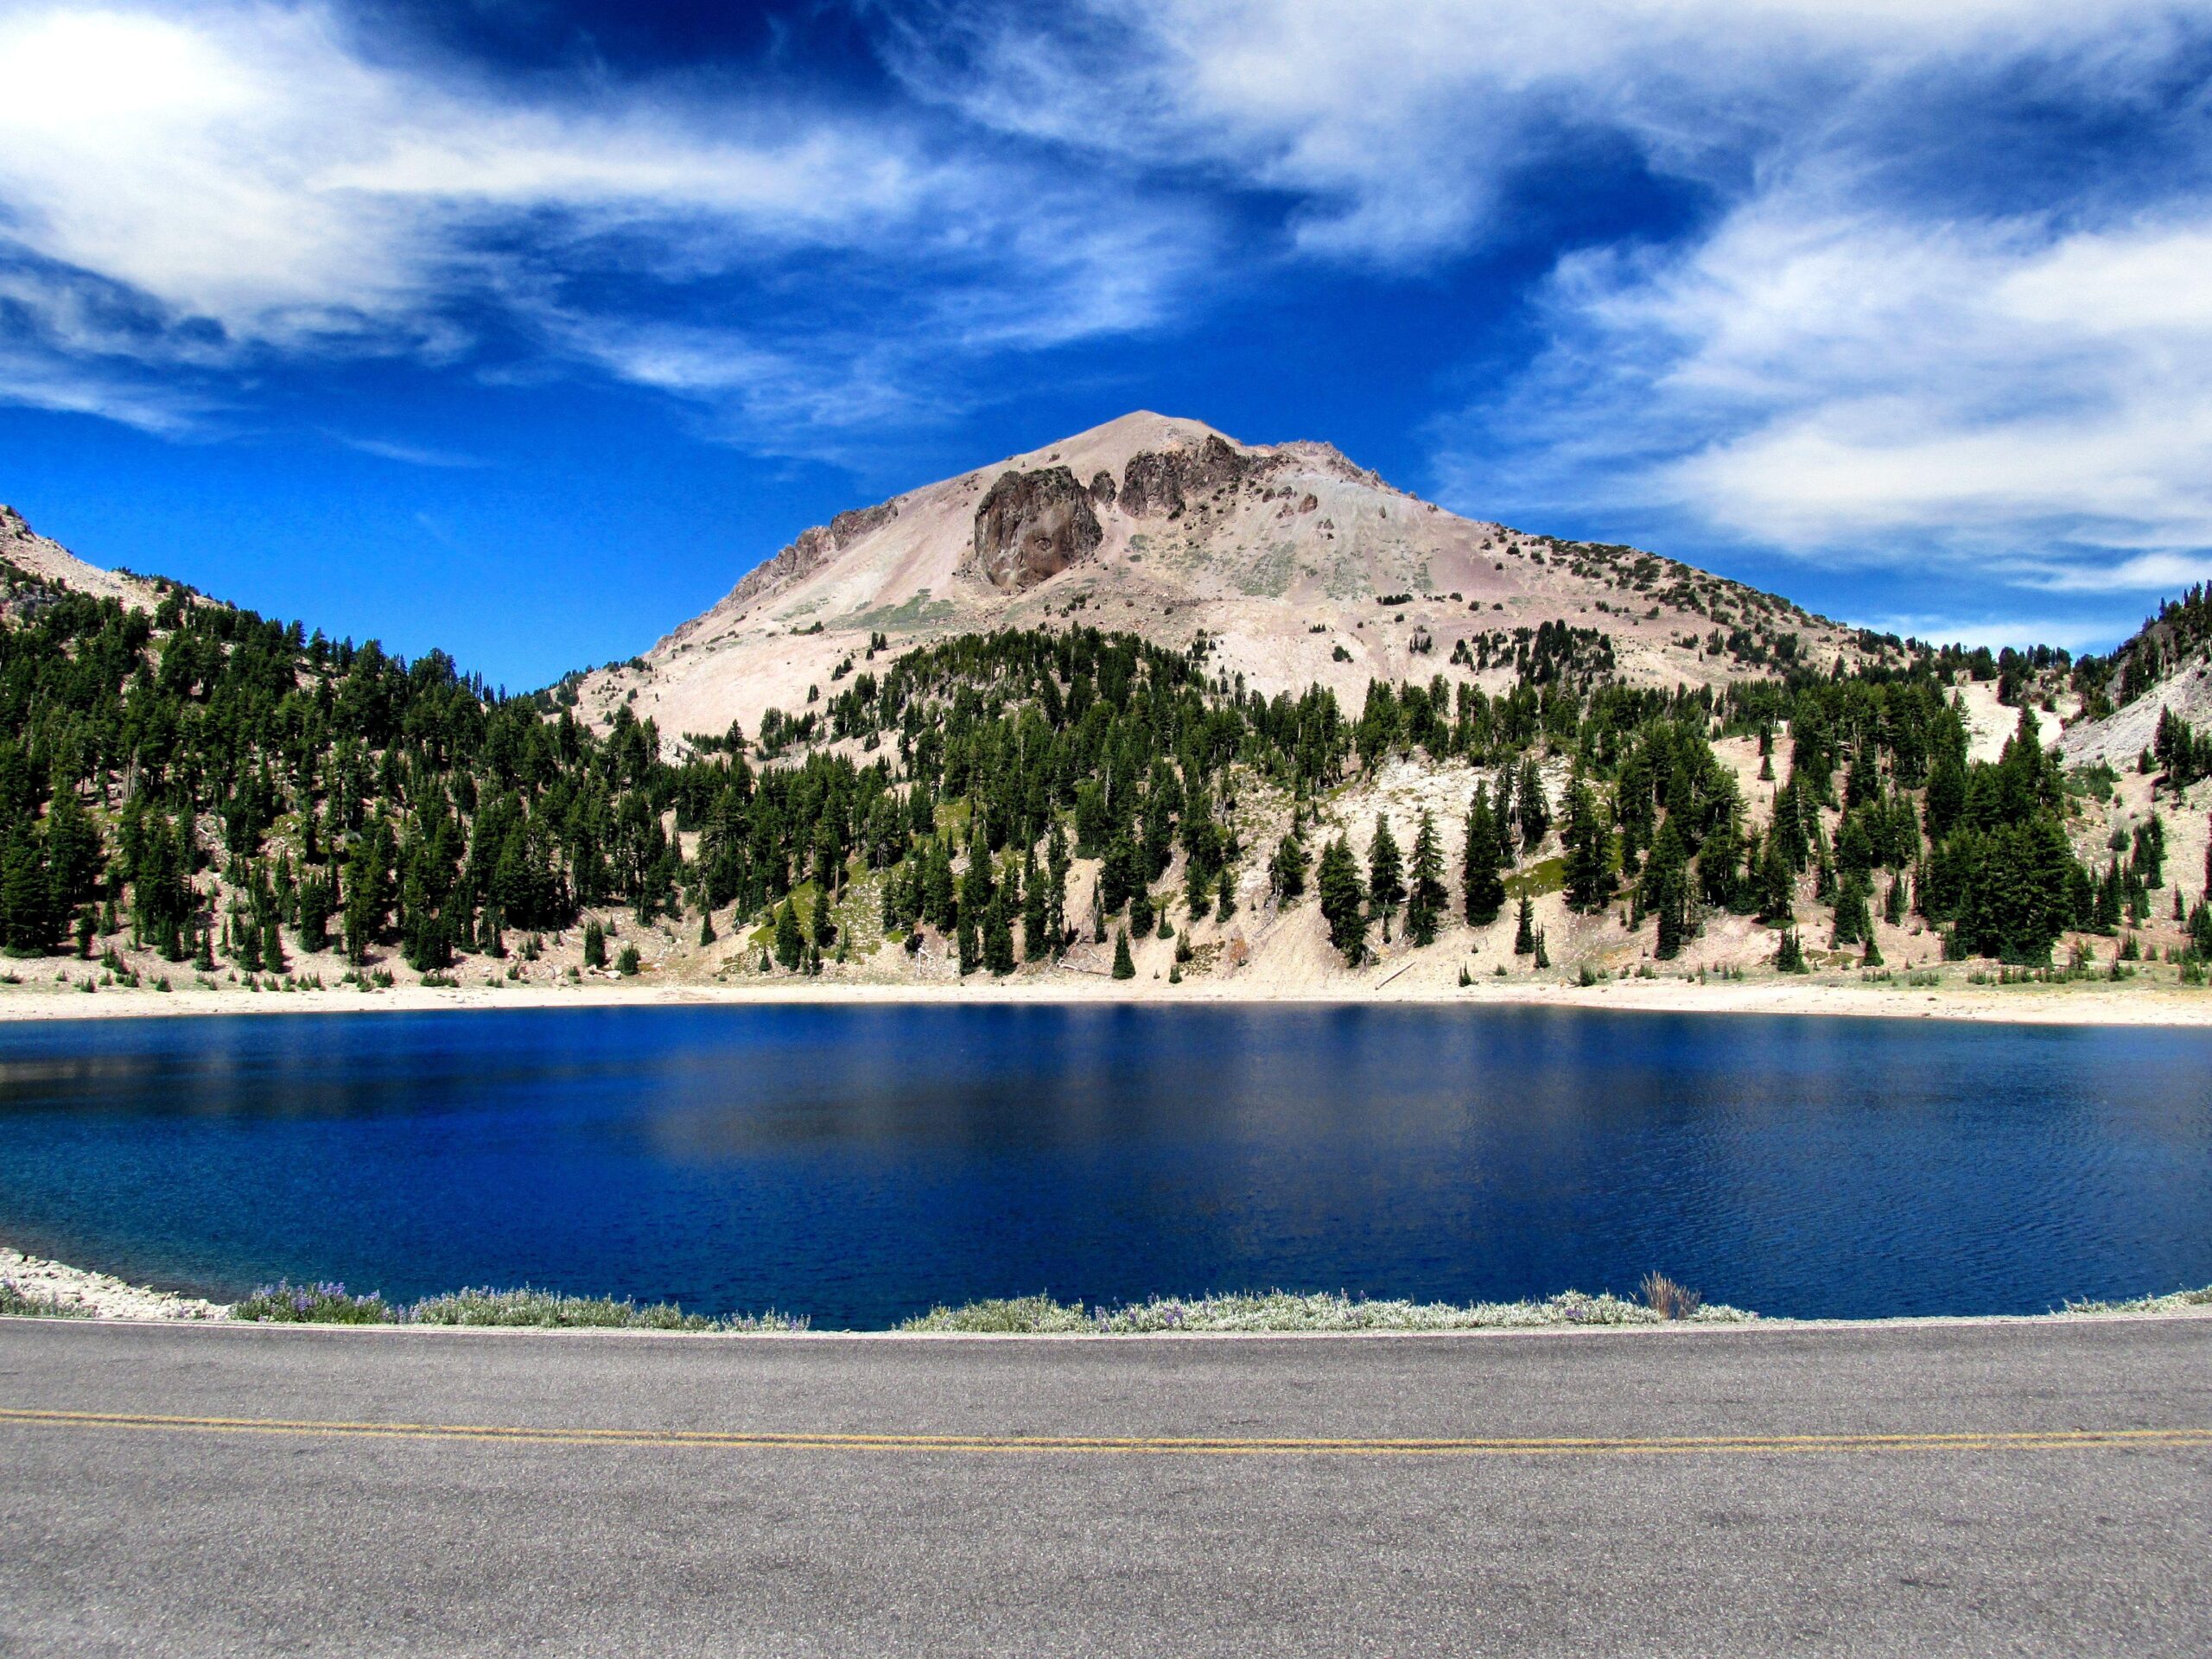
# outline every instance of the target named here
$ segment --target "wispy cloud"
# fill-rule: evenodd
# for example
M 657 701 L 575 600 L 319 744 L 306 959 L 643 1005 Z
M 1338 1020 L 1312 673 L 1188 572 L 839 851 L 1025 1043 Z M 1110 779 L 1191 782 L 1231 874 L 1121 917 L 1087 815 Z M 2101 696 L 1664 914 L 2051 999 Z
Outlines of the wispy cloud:
M 484 467 L 487 463 L 479 457 L 439 448 L 372 437 L 333 434 L 334 440 L 347 448 L 399 464 L 437 469 L 467 470 Z
M 2047 218 L 1932 224 L 1777 191 L 1745 204 L 1708 237 L 1679 255 L 1584 255 L 1563 265 L 1546 301 L 1550 349 L 1477 427 L 1519 433 L 1503 461 L 1540 490 L 1592 492 L 1626 504 L 1677 507 L 1720 531 L 1787 551 L 1874 563 L 1958 556 L 2050 585 L 2153 585 L 2190 563 L 2176 550 L 2212 545 L 2212 310 L 2188 272 L 2212 261 L 2212 219 L 2064 229 Z M 1498 452 L 1472 446 L 1459 458 L 1465 485 L 1500 483 Z M 2130 555 L 2081 564 L 2096 549 Z
M 830 385 L 864 378 L 893 341 L 910 370 L 934 346 L 1002 350 L 1147 325 L 1196 256 L 1180 247 L 1185 217 L 1080 180 L 1038 175 L 1016 155 L 952 143 L 897 111 L 854 112 L 769 85 L 700 78 L 518 91 L 450 67 L 365 53 L 338 10 L 240 1 L 194 5 L 23 5 L 0 20 L 10 93 L 0 105 L 0 247 L 41 274 L 38 328 L 13 327 L 3 396 L 48 403 L 76 383 L 91 407 L 130 409 L 109 390 L 134 362 L 154 381 L 181 357 L 236 369 L 256 358 L 365 353 L 465 358 L 487 313 L 547 343 L 624 340 L 578 359 L 708 402 L 740 421 L 752 401 L 804 419 L 806 399 L 785 395 L 795 356 Z M 95 340 L 60 326 L 69 285 L 86 282 L 130 299 L 136 331 Z M 639 343 L 680 337 L 720 365 L 704 375 L 675 370 L 671 353 Z M 888 298 L 874 329 L 852 329 L 842 314 L 855 289 Z

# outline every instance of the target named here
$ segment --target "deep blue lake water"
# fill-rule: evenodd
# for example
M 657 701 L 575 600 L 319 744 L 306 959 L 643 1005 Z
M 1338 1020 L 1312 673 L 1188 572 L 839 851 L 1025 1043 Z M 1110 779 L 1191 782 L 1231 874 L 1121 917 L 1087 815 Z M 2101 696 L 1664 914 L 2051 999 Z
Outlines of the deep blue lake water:
M 2067 1296 L 2129 1294 L 2212 1282 L 2212 1033 L 1801 1018 L 1621 1014 L 1530 1009 L 766 1007 L 159 1020 L 0 1025 L 0 1240 L 133 1278 L 230 1295 L 276 1278 L 334 1279 L 398 1298 L 485 1282 L 677 1300 L 707 1312 L 783 1307 L 828 1326 L 882 1326 L 936 1302 L 1037 1291 L 1097 1300 L 1272 1286 L 1464 1300 L 1633 1287 L 1655 1267 L 1722 1301 L 1796 1316 L 2043 1311 Z

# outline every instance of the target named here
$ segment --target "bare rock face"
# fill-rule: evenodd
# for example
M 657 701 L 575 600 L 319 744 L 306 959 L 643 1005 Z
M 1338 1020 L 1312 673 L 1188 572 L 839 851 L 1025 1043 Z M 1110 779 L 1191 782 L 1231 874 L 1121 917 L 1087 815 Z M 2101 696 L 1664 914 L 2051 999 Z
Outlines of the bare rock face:
M 1179 512 L 1191 496 L 1202 494 L 1221 484 L 1238 480 L 1252 467 L 1249 459 L 1217 435 L 1209 435 L 1199 446 L 1161 452 L 1142 451 L 1132 456 L 1126 468 L 1120 497 L 1121 509 L 1133 516 L 1144 517 Z
M 1090 495 L 1095 505 L 1101 509 L 1111 509 L 1115 505 L 1118 491 L 1111 473 L 1102 469 L 1096 473 L 1090 484 Z
M 978 505 L 975 519 L 972 569 L 997 589 L 1008 593 L 1021 592 L 1059 573 L 1092 552 L 1103 538 L 1090 494 L 1066 467 L 1060 466 L 1025 472 L 1010 470 L 1000 475 Z
M 722 602 L 726 606 L 742 606 L 770 590 L 808 575 L 862 536 L 896 518 L 899 504 L 895 500 L 838 513 L 827 526 L 813 526 L 803 531 L 794 541 L 743 577 Z

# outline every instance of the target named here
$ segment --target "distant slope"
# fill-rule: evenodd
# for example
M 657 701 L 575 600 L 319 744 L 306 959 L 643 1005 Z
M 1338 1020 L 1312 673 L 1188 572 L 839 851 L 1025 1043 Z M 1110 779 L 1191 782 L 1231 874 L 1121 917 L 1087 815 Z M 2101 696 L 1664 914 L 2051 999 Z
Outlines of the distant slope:
M 132 609 L 150 610 L 160 601 L 161 591 L 156 583 L 131 575 L 101 569 L 81 560 L 58 543 L 34 532 L 16 508 L 0 503 L 0 610 L 13 614 L 38 604 L 41 590 L 61 588 L 99 598 L 113 598 Z
M 1056 443 L 923 487 L 810 530 L 739 581 L 723 601 L 668 634 L 635 666 L 592 674 L 581 687 L 584 711 L 603 722 L 623 702 L 669 734 L 720 734 L 735 719 L 752 733 L 768 707 L 794 712 L 877 632 L 894 648 L 974 629 L 1090 623 L 1180 646 L 1203 631 L 1214 643 L 1213 665 L 1270 694 L 1324 683 L 1356 707 L 1370 678 L 1473 678 L 1494 690 L 1512 682 L 1513 632 L 1553 623 L 1605 634 L 1618 675 L 1634 684 L 1700 686 L 1772 672 L 1781 661 L 1862 661 L 1859 635 L 1782 600 L 1675 562 L 1623 547 L 1572 543 L 1459 517 L 1391 486 L 1324 442 L 1248 446 L 1197 422 L 1139 411 Z
M 2212 725 L 2212 596 L 2202 584 L 2174 601 L 2162 601 L 2158 613 L 2107 658 L 2085 658 L 2076 667 L 2074 682 L 2082 698 L 2082 716 L 2069 725 L 2061 739 L 2062 753 L 2069 764 L 2088 764 L 2101 760 L 2117 766 L 2128 765 L 2153 746 L 2162 715 L 2168 711 L 2201 729 Z

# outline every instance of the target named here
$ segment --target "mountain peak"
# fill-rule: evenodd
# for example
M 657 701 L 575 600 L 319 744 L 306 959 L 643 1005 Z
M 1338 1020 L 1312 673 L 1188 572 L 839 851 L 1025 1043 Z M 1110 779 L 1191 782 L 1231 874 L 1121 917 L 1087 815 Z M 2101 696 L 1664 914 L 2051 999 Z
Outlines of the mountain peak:
M 1823 661 L 1857 653 L 1851 634 L 1788 603 L 1675 562 L 1623 547 L 1569 542 L 1463 518 L 1396 489 L 1322 441 L 1248 445 L 1202 422 L 1139 410 L 1068 437 L 846 513 L 811 529 L 744 575 L 721 602 L 662 639 L 639 666 L 587 676 L 584 712 L 604 720 L 626 703 L 671 736 L 754 726 L 766 709 L 803 710 L 868 655 L 963 632 L 1088 624 L 1184 647 L 1204 634 L 1212 664 L 1269 696 L 1321 683 L 1357 704 L 1370 679 L 1452 677 L 1507 684 L 1529 636 L 1546 623 L 1567 626 L 1625 679 L 1656 686 L 1714 684 L 1817 652 Z

